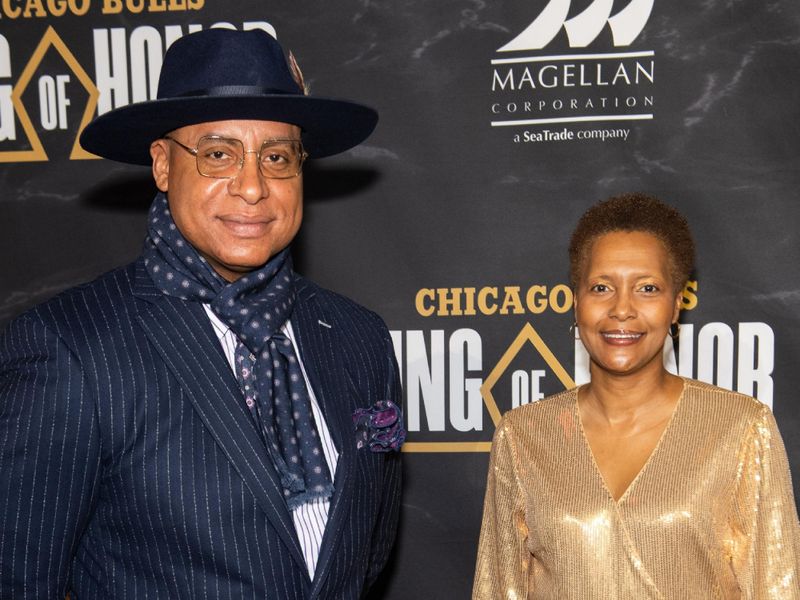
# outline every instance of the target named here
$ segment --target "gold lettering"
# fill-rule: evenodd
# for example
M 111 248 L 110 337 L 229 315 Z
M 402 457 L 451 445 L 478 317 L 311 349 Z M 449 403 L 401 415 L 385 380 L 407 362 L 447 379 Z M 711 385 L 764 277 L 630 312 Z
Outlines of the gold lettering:
M 52 16 L 60 17 L 65 14 L 67 8 L 66 4 L 66 0 L 47 0 L 47 9 Z
M 497 307 L 498 289 L 495 287 L 483 287 L 478 294 L 478 307 L 481 313 L 485 315 L 491 315 L 497 312 Z M 487 301 L 489 295 L 494 299 L 494 303 L 490 307 Z
M 81 16 L 85 15 L 88 11 L 90 7 L 91 0 L 69 0 L 69 4 L 71 12 L 76 15 Z
M 102 9 L 102 14 L 119 14 L 122 10 L 122 0 L 103 0 Z
M 682 310 L 693 310 L 698 304 L 698 297 L 696 293 L 699 287 L 697 280 L 688 280 L 682 294 Z
M 533 285 L 528 290 L 526 294 L 526 304 L 529 311 L 535 314 L 541 314 L 547 309 L 547 301 L 546 297 L 547 289 L 545 286 L 537 285 Z
M 438 304 L 437 316 L 462 316 L 460 301 L 461 288 L 437 288 Z
M 163 12 L 167 10 L 166 0 L 150 0 L 148 7 L 148 12 Z M 173 10 L 171 6 L 170 5 L 170 10 Z
M 567 312 L 571 309 L 573 302 L 573 297 L 571 289 L 562 283 L 553 287 L 550 293 L 549 298 L 550 307 L 557 313 L 562 314 Z M 560 297 L 564 297 L 560 303 L 559 301 Z
M 417 291 L 415 302 L 417 312 L 422 316 L 427 317 L 432 316 L 435 310 L 434 307 L 430 302 L 426 305 L 425 300 L 433 301 L 435 294 L 433 289 L 424 288 Z
M 434 315 L 442 317 L 454 316 L 499 315 L 541 314 L 549 309 L 558 314 L 568 313 L 573 307 L 574 294 L 567 284 L 557 284 L 552 287 L 536 284 L 525 288 L 518 286 L 486 286 L 481 288 L 465 287 L 421 288 L 416 295 L 414 304 L 419 315 L 427 317 Z M 688 307 L 690 298 L 694 297 L 688 290 L 688 285 L 687 290 L 683 292 L 684 304 Z
M 187 6 L 186 5 L 186 0 L 169 0 L 168 11 L 173 11 L 186 10 Z
M 143 11 L 145 4 L 145 0 L 126 0 L 126 7 L 129 12 L 134 13 L 139 13 Z
M 475 296 L 476 288 L 472 287 L 467 287 L 469 288 L 464 288 L 464 296 L 466 303 L 463 314 L 466 316 L 476 316 L 475 301 Z
M 58 17 L 64 16 L 68 11 L 73 14 L 81 16 L 87 13 L 90 7 L 91 0 L 25 0 L 23 9 L 21 0 L 0 0 L 0 19 L 4 17 L 14 19 L 21 17 L 25 18 Z M 113 0 L 103 0 L 106 1 L 115 1 Z
M 21 12 L 21 10 L 18 6 L 14 9 L 11 5 L 11 0 L 2 0 L 2 13 L 12 19 L 18 18 Z
M 509 314 L 509 308 L 513 306 L 513 314 L 523 314 L 524 310 L 520 295 L 520 286 L 506 286 L 504 289 L 504 298 L 502 306 L 500 310 L 500 314 Z
M 27 0 L 23 14 L 23 18 L 28 18 L 32 16 L 41 17 L 47 17 L 47 12 L 41 2 L 41 0 Z M 32 11 L 35 11 L 35 14 L 32 14 Z

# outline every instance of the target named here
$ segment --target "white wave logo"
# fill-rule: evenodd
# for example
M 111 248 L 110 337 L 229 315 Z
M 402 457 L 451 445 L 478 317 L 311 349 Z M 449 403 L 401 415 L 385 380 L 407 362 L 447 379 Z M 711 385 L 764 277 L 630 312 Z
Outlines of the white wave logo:
M 614 46 L 629 46 L 639 35 L 650 17 L 654 0 L 634 0 L 612 17 L 613 0 L 595 0 L 581 13 L 570 19 L 566 18 L 571 4 L 570 0 L 550 0 L 539 16 L 523 31 L 507 44 L 498 49 L 499 52 L 542 49 L 553 40 L 563 26 L 567 32 L 570 48 L 584 48 L 596 39 L 607 23 L 611 28 Z

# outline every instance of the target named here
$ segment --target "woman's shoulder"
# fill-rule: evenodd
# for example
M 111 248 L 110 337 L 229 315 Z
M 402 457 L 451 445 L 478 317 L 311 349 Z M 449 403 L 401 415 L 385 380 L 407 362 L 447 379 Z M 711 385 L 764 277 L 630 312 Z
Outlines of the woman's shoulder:
M 769 410 L 765 404 L 751 396 L 698 380 L 685 378 L 685 399 L 709 410 L 721 410 L 737 412 L 749 416 L 761 416 L 765 410 Z
M 697 380 L 685 379 L 685 389 L 682 403 L 686 403 L 687 413 L 691 420 L 701 426 L 705 426 L 717 431 L 737 432 L 733 435 L 744 435 L 746 431 L 759 423 L 766 424 L 772 418 L 770 407 L 751 396 Z

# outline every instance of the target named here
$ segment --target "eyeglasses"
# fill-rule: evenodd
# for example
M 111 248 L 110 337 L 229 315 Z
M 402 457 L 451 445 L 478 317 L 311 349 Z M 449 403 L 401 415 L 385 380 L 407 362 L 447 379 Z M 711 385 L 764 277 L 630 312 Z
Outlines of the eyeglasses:
M 163 138 L 172 141 L 191 154 L 195 156 L 197 169 L 201 176 L 221 179 L 237 177 L 243 167 L 245 154 L 256 154 L 260 172 L 265 178 L 288 179 L 301 175 L 303 161 L 309 156 L 303 149 L 301 141 L 292 139 L 265 140 L 258 151 L 245 151 L 243 142 L 239 139 L 211 135 L 201 137 L 194 149 L 169 136 Z

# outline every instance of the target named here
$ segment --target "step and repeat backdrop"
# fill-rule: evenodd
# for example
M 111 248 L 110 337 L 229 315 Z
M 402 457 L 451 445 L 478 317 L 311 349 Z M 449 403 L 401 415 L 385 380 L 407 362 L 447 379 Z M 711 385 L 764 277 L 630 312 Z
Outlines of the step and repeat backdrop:
M 668 360 L 676 372 L 755 395 L 773 408 L 786 443 L 798 495 L 800 488 L 800 213 L 800 6 L 793 0 L 762 2 L 663 0 L 340 0 L 336 2 L 245 0 L 6 0 L 0 1 L 0 326 L 36 303 L 138 256 L 143 236 L 146 210 L 156 190 L 148 170 L 100 160 L 81 150 L 76 136 L 92 117 L 128 103 L 153 98 L 163 53 L 181 35 L 204 28 L 265 29 L 295 54 L 313 93 L 357 99 L 378 109 L 382 118 L 371 139 L 346 154 L 309 163 L 305 171 L 306 220 L 293 249 L 299 271 L 381 313 L 391 330 L 405 388 L 405 412 L 409 433 L 404 456 L 405 487 L 401 528 L 394 557 L 373 598 L 466 598 L 470 591 L 491 437 L 501 412 L 587 380 L 586 356 L 570 335 L 572 293 L 568 286 L 566 248 L 575 221 L 590 204 L 617 193 L 645 190 L 677 206 L 689 218 L 698 242 L 698 267 L 684 293 L 681 340 Z

